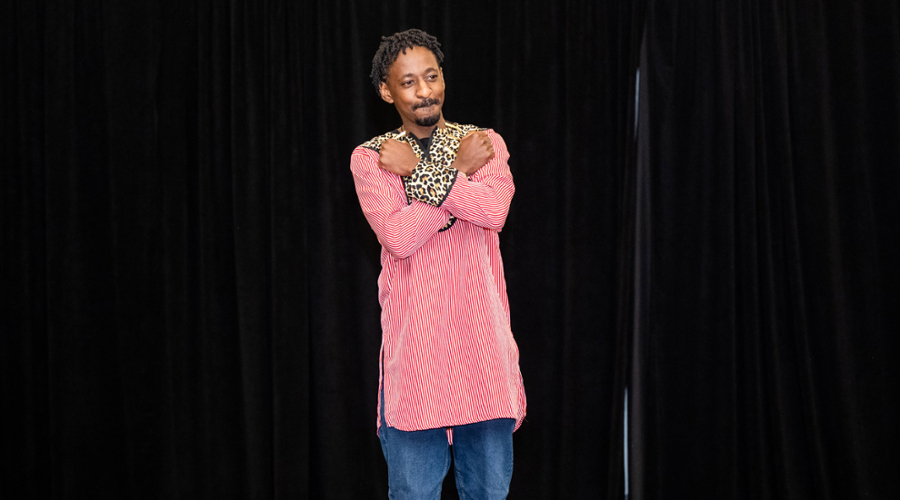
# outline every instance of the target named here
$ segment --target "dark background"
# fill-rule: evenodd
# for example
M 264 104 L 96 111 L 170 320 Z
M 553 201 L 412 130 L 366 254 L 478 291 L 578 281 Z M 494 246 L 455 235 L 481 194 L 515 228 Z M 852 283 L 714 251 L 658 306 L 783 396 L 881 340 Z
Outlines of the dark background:
M 493 127 L 508 143 L 517 190 L 502 238 L 512 316 L 529 403 L 527 420 L 515 436 L 516 462 L 510 498 L 623 498 L 623 408 L 628 386 L 629 491 L 631 498 L 804 499 L 891 498 L 900 496 L 897 368 L 900 291 L 900 9 L 895 2 L 745 1 L 378 2 L 9 0 L 0 4 L 0 411 L 0 498 L 24 498 L 385 498 L 386 472 L 375 431 L 379 325 L 376 292 L 379 247 L 358 206 L 348 165 L 352 147 L 399 124 L 395 110 L 378 99 L 367 75 L 381 35 L 417 26 L 436 35 L 444 46 L 447 120 Z M 641 66 L 640 103 L 635 140 L 635 71 Z

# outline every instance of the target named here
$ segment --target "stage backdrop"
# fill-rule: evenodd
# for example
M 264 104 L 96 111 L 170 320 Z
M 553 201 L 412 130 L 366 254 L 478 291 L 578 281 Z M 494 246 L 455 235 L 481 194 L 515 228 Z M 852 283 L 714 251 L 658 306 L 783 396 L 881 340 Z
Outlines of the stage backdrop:
M 379 100 L 367 76 L 380 36 L 416 26 L 438 36 L 444 47 L 447 120 L 493 127 L 506 139 L 517 190 L 502 238 L 512 316 L 529 403 L 527 420 L 515 436 L 516 460 L 510 498 L 623 498 L 623 391 L 629 386 L 632 498 L 888 498 L 897 492 L 897 343 L 900 117 L 900 19 L 897 6 L 825 8 L 817 1 L 738 2 L 714 9 L 695 1 L 383 1 L 13 1 L 0 4 L 0 415 L 0 498 L 228 499 L 386 498 L 386 472 L 375 430 L 380 329 L 376 286 L 379 246 L 359 209 L 348 164 L 353 146 L 399 125 L 395 109 Z M 642 65 L 639 137 L 635 142 L 635 70 Z
M 900 379 L 897 367 L 900 289 L 900 15 L 897 2 L 721 1 L 649 2 L 642 67 L 638 173 L 639 289 L 632 384 L 633 498 L 836 499 L 898 497 Z

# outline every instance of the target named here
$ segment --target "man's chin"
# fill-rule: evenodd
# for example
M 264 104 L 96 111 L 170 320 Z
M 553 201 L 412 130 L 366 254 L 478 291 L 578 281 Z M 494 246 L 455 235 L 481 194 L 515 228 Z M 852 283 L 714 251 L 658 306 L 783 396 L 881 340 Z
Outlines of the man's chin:
M 418 126 L 429 127 L 437 124 L 440 119 L 440 113 L 436 113 L 436 114 L 429 116 L 421 118 L 416 117 L 415 122 Z

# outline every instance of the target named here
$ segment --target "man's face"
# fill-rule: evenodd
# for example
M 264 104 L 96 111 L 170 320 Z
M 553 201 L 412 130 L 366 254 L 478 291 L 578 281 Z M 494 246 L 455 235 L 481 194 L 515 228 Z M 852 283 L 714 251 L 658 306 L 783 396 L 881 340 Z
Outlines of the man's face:
M 390 68 L 386 81 L 381 84 L 380 91 L 383 99 L 387 102 L 394 104 L 405 124 L 411 122 L 422 127 L 431 127 L 440 121 L 444 94 L 444 83 L 441 69 L 433 53 L 425 47 L 417 46 L 400 53 Z

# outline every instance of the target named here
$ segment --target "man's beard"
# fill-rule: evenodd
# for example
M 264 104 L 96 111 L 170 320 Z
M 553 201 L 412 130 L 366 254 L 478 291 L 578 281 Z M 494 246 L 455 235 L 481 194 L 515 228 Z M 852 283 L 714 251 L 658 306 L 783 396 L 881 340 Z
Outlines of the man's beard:
M 416 117 L 415 122 L 418 126 L 427 127 L 435 125 L 440 119 L 440 110 L 432 116 L 421 118 Z M 412 109 L 418 109 L 424 107 L 440 105 L 439 99 L 427 98 L 417 105 Z
M 425 127 L 429 127 L 437 124 L 440 119 L 440 113 L 433 114 L 434 115 L 422 118 L 416 118 L 415 123 L 419 126 Z

